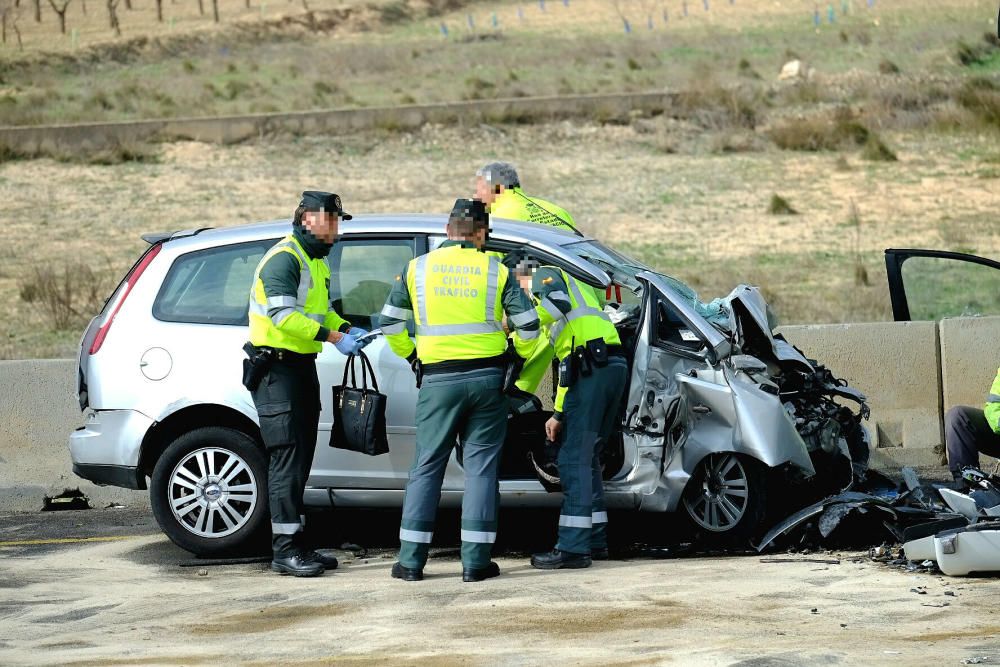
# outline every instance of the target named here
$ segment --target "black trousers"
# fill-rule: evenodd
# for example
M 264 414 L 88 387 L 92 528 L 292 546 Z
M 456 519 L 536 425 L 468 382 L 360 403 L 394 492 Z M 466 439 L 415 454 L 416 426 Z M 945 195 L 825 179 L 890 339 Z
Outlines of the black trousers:
M 993 431 L 986 419 L 982 409 L 965 406 L 957 406 L 950 409 L 945 415 L 945 434 L 949 469 L 956 478 L 960 475 L 962 468 L 966 466 L 979 467 L 979 452 L 1000 458 L 1000 435 Z
M 303 495 L 311 467 L 316 444 L 320 407 L 319 384 L 314 360 L 308 359 L 291 362 L 275 361 L 252 396 L 258 412 L 262 436 L 269 455 L 268 491 L 272 531 L 272 547 L 276 558 L 296 554 L 299 549 L 299 538 L 305 522 Z

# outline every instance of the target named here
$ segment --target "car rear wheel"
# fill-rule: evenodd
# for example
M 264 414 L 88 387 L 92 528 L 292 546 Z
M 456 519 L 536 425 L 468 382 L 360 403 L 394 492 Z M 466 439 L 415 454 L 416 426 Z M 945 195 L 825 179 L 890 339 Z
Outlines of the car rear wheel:
M 245 551 L 255 544 L 264 530 L 268 515 L 266 454 L 250 436 L 234 429 L 219 427 L 205 427 L 188 432 L 169 445 L 154 467 L 150 487 L 152 511 L 161 528 L 175 544 L 198 555 L 215 556 Z
M 694 524 L 705 533 L 705 537 L 717 541 L 743 541 L 748 539 L 759 529 L 766 510 L 766 468 L 758 461 L 732 452 L 724 452 L 707 455 L 698 465 L 695 474 L 689 482 L 683 498 L 684 507 Z

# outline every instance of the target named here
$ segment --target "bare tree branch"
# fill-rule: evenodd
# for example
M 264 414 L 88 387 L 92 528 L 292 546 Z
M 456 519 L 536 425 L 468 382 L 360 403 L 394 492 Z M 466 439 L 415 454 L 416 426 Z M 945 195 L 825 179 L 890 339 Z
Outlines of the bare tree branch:
M 49 0 L 49 4 L 56 13 L 59 19 L 60 25 L 60 30 L 63 35 L 66 35 L 66 14 L 68 7 L 72 0 L 62 0 L 61 4 L 58 4 L 56 0 Z

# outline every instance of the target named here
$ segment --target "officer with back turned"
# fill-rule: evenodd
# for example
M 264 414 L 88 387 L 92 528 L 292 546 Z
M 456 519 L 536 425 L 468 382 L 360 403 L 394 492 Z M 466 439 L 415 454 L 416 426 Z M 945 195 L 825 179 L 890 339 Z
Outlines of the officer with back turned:
M 381 329 L 393 351 L 409 361 L 417 374 L 419 391 L 416 409 L 416 452 L 406 489 L 401 524 L 399 561 L 392 567 L 392 576 L 407 581 L 421 580 L 433 534 L 434 522 L 446 466 L 457 437 L 461 447 L 465 481 L 461 525 L 463 582 L 479 581 L 500 575 L 498 566 L 489 559 L 497 531 L 499 454 L 506 435 L 507 401 L 502 391 L 505 369 L 511 360 L 502 323 L 504 314 L 513 332 L 512 347 L 522 359 L 529 353 L 539 335 L 539 318 L 507 268 L 492 255 L 482 252 L 488 235 L 488 215 L 482 201 L 457 199 L 446 226 L 448 240 L 438 249 L 410 261 L 396 281 L 381 314 Z M 407 335 L 406 322 L 412 317 L 416 326 L 416 346 Z
M 339 195 L 307 190 L 295 212 L 292 231 L 267 252 L 256 269 L 249 304 L 250 344 L 245 348 L 250 358 L 245 362 L 244 383 L 250 391 L 258 413 L 262 436 L 269 456 L 268 482 L 273 554 L 272 571 L 309 577 L 337 567 L 337 558 L 304 549 L 300 539 L 304 521 L 303 493 L 314 455 L 320 410 L 320 394 L 315 362 L 324 342 L 333 343 L 343 355 L 354 354 L 364 345 L 357 339 L 368 332 L 347 322 L 331 306 L 328 292 L 330 271 L 326 258 L 338 234 L 339 221 L 352 219 L 343 211 Z

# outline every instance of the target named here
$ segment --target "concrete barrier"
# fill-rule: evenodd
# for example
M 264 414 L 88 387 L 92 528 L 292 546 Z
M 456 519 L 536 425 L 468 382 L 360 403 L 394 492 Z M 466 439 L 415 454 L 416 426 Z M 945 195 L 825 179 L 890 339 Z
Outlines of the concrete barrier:
M 427 123 L 465 124 L 515 122 L 522 120 L 549 120 L 573 117 L 587 117 L 602 120 L 627 120 L 633 112 L 660 113 L 676 104 L 677 93 L 660 92 L 509 98 L 423 105 L 338 109 L 284 113 L 272 113 L 230 116 L 37 126 L 0 127 L 0 145 L 29 154 L 76 150 L 93 150 L 114 143 L 152 141 L 189 140 L 229 144 L 283 131 L 301 135 L 348 132 L 372 129 L 415 129 Z
M 113 501 L 129 505 L 148 505 L 148 493 L 111 487 L 98 487 L 73 475 L 68 446 L 68 435 L 84 421 L 74 394 L 76 370 L 76 362 L 69 360 L 0 361 L 0 509 L 25 511 L 42 509 L 44 497 L 58 494 L 66 488 L 78 488 L 89 496 L 94 507 L 102 507 Z
M 947 320 L 939 324 L 931 322 L 788 326 L 781 329 L 789 341 L 867 394 L 873 411 L 869 426 L 874 438 L 873 462 L 877 467 L 940 466 L 942 459 L 942 414 L 951 404 L 981 404 L 1000 361 L 1000 317 Z M 75 362 L 68 360 L 0 361 L 0 508 L 7 510 L 35 510 L 41 508 L 44 496 L 79 486 L 97 507 L 115 501 L 130 505 L 148 505 L 147 492 L 91 485 L 72 474 L 67 442 L 68 435 L 84 422 L 74 396 Z M 538 393 L 549 403 L 550 388 L 546 381 Z

